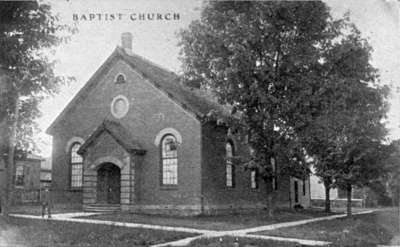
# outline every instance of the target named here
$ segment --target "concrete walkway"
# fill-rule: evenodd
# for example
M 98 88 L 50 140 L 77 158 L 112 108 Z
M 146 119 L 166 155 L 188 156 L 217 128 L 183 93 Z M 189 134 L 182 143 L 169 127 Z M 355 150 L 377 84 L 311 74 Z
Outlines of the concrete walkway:
M 74 218 L 77 217 L 81 217 L 102 214 L 100 213 L 92 213 L 80 212 L 78 213 L 74 213 L 54 214 L 51 219 L 43 218 L 41 216 L 20 214 L 11 214 L 10 216 L 21 218 L 38 219 L 52 220 L 57 221 L 76 222 L 94 224 L 108 225 L 125 227 L 149 229 L 182 232 L 198 234 L 201 235 L 155 245 L 151 247 L 178 246 L 185 246 L 195 240 L 203 238 L 212 238 L 226 236 L 261 239 L 270 240 L 291 242 L 295 242 L 302 245 L 319 246 L 329 245 L 331 242 L 301 239 L 280 237 L 261 235 L 257 235 L 258 232 L 288 227 L 301 225 L 309 223 L 345 217 L 347 214 L 342 214 L 322 217 L 296 221 L 280 223 L 244 229 L 227 231 L 221 231 L 205 230 L 183 227 L 174 227 L 158 225 L 142 224 L 136 223 L 120 222 L 101 220 L 88 219 Z M 370 210 L 354 213 L 354 215 L 371 213 L 376 210 Z
M 189 244 L 193 241 L 204 238 L 212 238 L 226 236 L 261 239 L 270 240 L 281 241 L 294 242 L 298 243 L 302 245 L 319 246 L 325 246 L 330 244 L 331 242 L 290 238 L 279 237 L 263 235 L 257 235 L 256 232 L 260 232 L 264 231 L 271 230 L 288 227 L 301 225 L 309 223 L 345 217 L 348 216 L 345 214 L 341 214 L 339 215 L 335 215 L 316 218 L 296 221 L 280 223 L 257 227 L 238 230 L 226 231 L 214 231 L 210 234 L 205 233 L 205 234 L 199 236 L 187 238 L 171 242 L 154 245 L 152 247 L 179 246 L 185 246 Z M 366 214 L 371 213 L 375 210 L 370 210 L 354 213 L 354 215 L 361 214 Z
M 94 224 L 108 225 L 125 227 L 138 228 L 151 229 L 158 230 L 171 231 L 191 233 L 200 234 L 210 234 L 215 231 L 202 230 L 193 228 L 179 227 L 175 227 L 156 225 L 144 224 L 124 222 L 119 222 L 103 220 L 84 219 L 78 218 L 72 218 L 75 217 L 89 216 L 94 214 L 85 213 L 79 214 L 75 214 L 71 218 L 70 214 L 59 214 L 49 219 L 47 218 L 43 218 L 40 216 L 33 215 L 17 214 L 9 214 L 13 217 L 23 218 L 49 220 L 57 221 L 74 222 Z M 100 213 L 95 213 L 96 215 Z

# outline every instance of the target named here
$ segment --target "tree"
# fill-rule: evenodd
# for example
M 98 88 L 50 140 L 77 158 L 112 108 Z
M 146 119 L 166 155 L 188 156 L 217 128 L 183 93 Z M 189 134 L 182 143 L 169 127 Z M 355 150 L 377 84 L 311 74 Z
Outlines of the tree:
M 399 205 L 400 199 L 399 201 L 400 191 L 400 140 L 393 140 L 390 145 L 390 149 L 389 154 L 383 162 L 385 166 L 386 176 L 382 178 L 386 185 L 386 191 L 392 199 L 392 206 Z
M 188 28 L 180 33 L 180 42 L 183 66 L 186 83 L 193 86 L 210 88 L 222 104 L 232 105 L 233 113 L 240 112 L 230 124 L 248 134 L 249 144 L 253 149 L 252 159 L 249 163 L 262 169 L 264 178 L 268 185 L 268 200 L 273 203 L 275 194 L 272 181 L 277 177 L 289 171 L 294 175 L 302 175 L 307 169 L 304 149 L 295 130 L 307 120 L 311 112 L 307 111 L 312 88 L 319 79 L 314 71 L 320 60 L 320 46 L 333 35 L 328 32 L 331 19 L 327 6 L 321 2 L 271 2 L 255 1 L 221 2 L 215 1 L 207 4 L 203 9 L 200 20 L 193 21 Z M 277 169 L 273 169 L 271 160 L 280 161 Z M 271 202 L 269 208 L 272 214 L 273 206 Z
M 350 196 L 352 185 L 368 184 L 374 177 L 370 175 L 379 176 L 383 171 L 373 158 L 380 157 L 382 145 L 387 132 L 382 122 L 386 115 L 387 109 L 387 98 L 388 88 L 380 85 L 378 72 L 370 63 L 372 49 L 356 27 L 349 21 L 349 17 L 345 15 L 345 18 L 329 22 L 326 32 L 330 37 L 319 44 L 319 62 L 313 67 L 314 77 L 319 79 L 311 81 L 308 97 L 309 101 L 305 101 L 305 107 L 298 112 L 299 118 L 294 115 L 288 116 L 288 120 L 294 128 L 308 154 L 313 157 L 316 175 L 320 177 L 324 184 L 326 197 L 325 210 L 330 212 L 330 201 L 329 194 L 330 188 L 338 186 L 346 187 Z M 364 167 L 356 173 L 354 169 L 362 164 L 355 164 L 360 161 L 363 156 Z M 351 213 L 351 197 L 348 197 L 348 212 Z M 357 162 L 351 162 L 352 158 L 357 152 Z M 369 161 L 364 159 L 370 157 Z
M 180 33 L 181 40 L 180 44 L 185 80 L 188 85 L 210 89 L 214 92 L 219 101 L 232 107 L 235 117 L 230 122 L 231 126 L 246 132 L 249 136 L 249 144 L 254 150 L 250 164 L 262 168 L 264 178 L 269 186 L 268 201 L 272 201 L 273 191 L 272 182 L 276 176 L 285 171 L 293 171 L 297 172 L 306 170 L 304 156 L 312 156 L 318 175 L 322 178 L 327 189 L 327 208 L 329 212 L 329 190 L 332 186 L 355 183 L 355 178 L 372 179 L 361 169 L 357 175 L 352 173 L 355 167 L 360 166 L 359 157 L 374 158 L 371 154 L 380 152 L 371 148 L 356 151 L 362 140 L 365 148 L 370 144 L 377 148 L 385 136 L 385 129 L 380 121 L 385 117 L 387 89 L 379 85 L 377 71 L 370 63 L 371 48 L 354 25 L 347 18 L 335 20 L 330 16 L 328 7 L 323 2 L 244 2 L 209 2 L 203 9 L 200 20 L 192 22 L 188 28 Z M 270 160 L 281 160 L 277 175 L 271 164 Z M 371 169 L 377 166 L 371 165 Z M 289 169 L 295 167 L 300 169 Z
M 8 214 L 10 204 L 12 200 L 14 183 L 14 153 L 16 149 L 32 150 L 34 146 L 31 138 L 36 126 L 34 121 L 40 114 L 38 107 L 39 102 L 46 96 L 57 92 L 59 86 L 73 79 L 69 77 L 55 76 L 54 71 L 55 61 L 51 59 L 50 55 L 52 48 L 68 40 L 70 34 L 74 33 L 76 29 L 58 23 L 57 16 L 53 15 L 49 5 L 33 1 L 31 2 L 0 2 L 0 44 L 1 48 L 0 55 L 1 82 L 0 89 L 0 112 L 1 140 L 0 144 L 1 158 L 7 164 L 6 187 L 2 202 L 3 213 Z
M 360 186 L 365 185 L 381 176 L 384 171 L 379 161 L 387 154 L 383 142 L 386 141 L 387 130 L 384 125 L 383 121 L 386 116 L 388 108 L 387 103 L 388 87 L 380 85 L 379 76 L 376 69 L 370 64 L 372 48 L 369 45 L 366 39 L 362 38 L 360 32 L 352 25 L 348 25 L 347 29 L 349 33 L 340 42 L 333 44 L 327 53 L 327 66 L 331 72 L 329 76 L 335 75 L 332 78 L 339 84 L 342 89 L 340 96 L 336 99 L 338 103 L 336 106 L 339 110 L 334 118 L 337 125 L 334 131 L 336 135 L 334 154 L 335 156 L 334 179 L 337 186 L 346 188 L 348 201 L 347 206 L 347 213 L 351 216 L 351 196 L 352 186 Z

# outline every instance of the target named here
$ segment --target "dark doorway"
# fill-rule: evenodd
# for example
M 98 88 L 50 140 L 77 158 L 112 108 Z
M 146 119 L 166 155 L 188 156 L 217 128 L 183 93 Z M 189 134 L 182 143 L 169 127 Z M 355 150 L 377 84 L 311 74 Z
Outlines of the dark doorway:
M 106 163 L 99 168 L 97 172 L 97 203 L 118 204 L 120 203 L 120 168 L 112 163 Z
M 294 191 L 295 203 L 299 203 L 299 191 L 298 182 L 296 181 L 294 181 Z

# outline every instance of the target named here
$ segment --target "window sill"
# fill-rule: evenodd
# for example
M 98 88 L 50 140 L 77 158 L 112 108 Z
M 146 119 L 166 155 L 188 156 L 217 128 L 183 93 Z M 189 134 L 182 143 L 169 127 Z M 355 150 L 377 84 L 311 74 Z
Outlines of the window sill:
M 84 189 L 81 187 L 79 188 L 70 188 L 69 191 L 76 192 L 82 191 Z
M 160 185 L 160 190 L 178 190 L 178 185 Z

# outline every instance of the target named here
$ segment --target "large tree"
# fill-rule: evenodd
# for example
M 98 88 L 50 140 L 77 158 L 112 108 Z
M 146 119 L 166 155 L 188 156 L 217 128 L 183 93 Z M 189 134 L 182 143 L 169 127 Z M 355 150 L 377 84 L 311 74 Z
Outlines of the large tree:
M 57 76 L 54 72 L 55 61 L 51 57 L 51 52 L 54 47 L 67 40 L 76 29 L 59 24 L 56 15 L 52 14 L 50 6 L 36 1 L 0 2 L 0 44 L 2 48 L 0 52 L 0 69 L 1 73 L 0 98 L 0 121 L 1 133 L 0 146 L 1 158 L 6 165 L 6 190 L 2 192 L 2 205 L 3 213 L 8 214 L 13 193 L 14 181 L 14 168 L 15 150 L 31 150 L 34 146 L 31 138 L 36 127 L 34 120 L 41 115 L 38 107 L 39 103 L 45 96 L 57 92 L 58 87 L 72 78 Z
M 296 132 L 300 135 L 307 152 L 316 158 L 316 173 L 322 180 L 326 189 L 326 211 L 329 211 L 329 189 L 333 186 L 344 186 L 347 190 L 351 190 L 351 185 L 360 185 L 368 183 L 368 179 L 374 179 L 372 175 L 379 176 L 383 171 L 373 158 L 381 156 L 384 139 L 387 133 L 386 129 L 382 122 L 386 115 L 387 109 L 387 99 L 388 88 L 380 85 L 377 70 L 370 64 L 371 58 L 371 48 L 366 39 L 362 38 L 356 27 L 347 18 L 337 21 L 331 27 L 335 37 L 321 47 L 320 65 L 315 71 L 320 80 L 312 94 L 310 107 L 306 110 L 313 113 L 306 123 L 296 128 Z M 363 160 L 364 164 L 362 169 L 355 173 L 355 167 L 360 166 L 350 160 L 357 154 L 356 162 L 360 162 L 361 156 L 370 157 L 369 161 Z M 351 202 L 349 196 L 349 210 Z M 349 181 L 343 185 L 344 180 Z M 369 169 L 375 169 L 374 173 Z
M 351 216 L 351 191 L 353 186 L 363 186 L 378 178 L 384 173 L 383 167 L 379 162 L 387 154 L 387 148 L 383 144 L 386 140 L 387 130 L 383 123 L 388 110 L 387 103 L 388 88 L 380 84 L 378 71 L 371 64 L 371 48 L 366 39 L 362 37 L 356 27 L 345 20 L 338 38 L 328 45 L 323 54 L 323 58 L 326 62 L 323 66 L 323 75 L 330 85 L 334 85 L 336 90 L 330 98 L 330 105 L 334 111 L 326 118 L 332 122 L 323 129 L 328 133 L 332 133 L 334 138 L 327 141 L 330 145 L 333 158 L 329 171 L 333 171 L 334 185 L 347 189 L 348 208 L 347 212 Z
M 269 187 L 268 200 L 273 202 L 274 190 L 272 181 L 278 176 L 288 172 L 292 175 L 303 176 L 306 170 L 304 157 L 306 153 L 295 130 L 296 125 L 303 125 L 310 113 L 303 110 L 308 106 L 313 85 L 318 81 L 313 69 L 319 62 L 321 45 L 332 36 L 329 27 L 331 20 L 328 8 L 321 2 L 282 2 L 278 1 L 222 2 L 214 1 L 204 6 L 200 20 L 192 22 L 188 29 L 181 31 L 181 42 L 183 67 L 187 84 L 193 86 L 211 88 L 222 103 L 231 105 L 235 112 L 240 111 L 238 124 L 233 124 L 249 134 L 249 144 L 253 148 L 252 163 L 262 168 L 263 175 Z M 271 160 L 280 161 L 277 169 L 273 169 Z M 274 206 L 270 203 L 269 208 L 271 213 Z
M 231 122 L 233 126 L 248 132 L 250 145 L 254 150 L 250 164 L 263 168 L 263 175 L 269 186 L 269 198 L 274 195 L 272 181 L 281 172 L 291 171 L 295 175 L 304 171 L 305 155 L 312 156 L 317 172 L 327 186 L 327 194 L 335 181 L 354 184 L 354 180 L 347 179 L 353 173 L 344 166 L 356 167 L 355 163 L 348 163 L 349 155 L 356 155 L 353 149 L 357 147 L 359 138 L 364 138 L 366 142 L 380 143 L 385 134 L 381 121 L 386 112 L 385 103 L 385 89 L 379 86 L 376 71 L 370 64 L 371 48 L 355 27 L 346 19 L 335 20 L 330 16 L 328 7 L 323 2 L 289 2 L 283 1 L 219 2 L 207 2 L 202 11 L 201 18 L 191 23 L 188 29 L 181 31 L 181 47 L 183 67 L 186 83 L 192 86 L 209 88 L 214 92 L 221 103 L 231 105 L 234 113 L 239 112 Z M 279 164 L 278 174 L 272 167 L 270 160 L 283 160 Z M 360 130 L 356 124 L 363 124 Z

